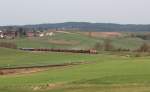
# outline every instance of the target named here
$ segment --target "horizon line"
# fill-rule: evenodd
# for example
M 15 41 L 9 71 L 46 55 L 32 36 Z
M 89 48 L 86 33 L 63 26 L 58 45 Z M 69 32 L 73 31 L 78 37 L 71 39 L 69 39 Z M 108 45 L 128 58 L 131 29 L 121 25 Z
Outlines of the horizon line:
M 23 24 L 12 24 L 0 25 L 0 27 L 11 26 L 22 26 L 35 25 L 48 24 L 55 24 L 68 23 L 85 23 L 98 24 L 111 24 L 124 25 L 150 25 L 150 23 L 122 23 L 108 22 L 95 22 L 81 21 L 77 22 L 79 21 L 69 21 L 71 22 L 67 21 L 69 22 L 65 21 L 67 22 L 63 21 L 65 22 L 47 22 L 43 23 L 45 22 L 41 23 L 33 23 L 29 24 L 31 23 Z

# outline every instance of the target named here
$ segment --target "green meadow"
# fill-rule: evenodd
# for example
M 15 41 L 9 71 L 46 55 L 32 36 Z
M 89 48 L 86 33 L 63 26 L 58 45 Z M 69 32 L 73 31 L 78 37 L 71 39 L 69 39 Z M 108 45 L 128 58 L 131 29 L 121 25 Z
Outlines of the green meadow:
M 0 48 L 0 67 L 3 68 L 7 68 L 20 67 L 41 66 L 48 65 L 61 64 L 65 63 L 80 62 L 90 61 L 94 61 L 96 60 L 96 56 L 88 54 L 84 55 L 85 54 L 80 54 L 66 53 L 62 53 L 46 52 L 25 52 L 17 50 L 8 49 L 4 48 Z
M 69 63 L 74 63 L 79 62 L 82 64 L 62 67 L 50 67 L 45 70 L 32 73 L 28 73 L 26 74 L 22 73 L 18 74 L 0 75 L 0 92 L 150 92 L 150 54 L 148 53 L 123 52 L 111 52 L 99 51 L 99 54 L 89 54 L 69 53 L 47 52 L 30 52 L 4 48 L 0 48 L 0 68 L 8 68 L 23 67 L 42 66 L 60 64 L 58 65 Z M 17 44 L 18 48 L 53 48 L 76 49 L 86 49 L 93 48 L 96 43 L 102 43 L 108 38 L 96 37 L 91 37 L 78 33 L 73 32 L 69 34 L 67 33 L 56 33 L 53 37 L 49 37 L 37 38 L 39 37 L 31 38 L 24 38 L 8 39 L 6 40 L 0 39 L 0 42 L 11 42 Z M 139 46 L 145 42 L 149 42 L 149 40 L 145 40 L 135 37 L 121 37 L 117 38 L 113 37 L 115 38 L 110 38 L 113 45 L 117 48 L 129 49 L 133 50 L 139 48 Z M 60 42 L 61 44 L 57 43 Z
M 20 51 L 1 48 L 0 47 L 1 52 L 0 53 L 0 67 L 7 67 L 8 63 L 9 67 L 24 66 L 39 65 L 44 64 L 42 65 L 51 64 L 60 64 L 68 62 L 93 62 L 91 63 L 87 63 L 79 65 L 71 66 L 72 67 L 50 68 L 45 71 L 28 74 L 6 75 L 4 75 L 0 76 L 0 92 L 55 92 L 86 92 L 84 91 L 91 92 L 128 92 L 126 91 L 135 92 L 149 92 L 150 90 L 150 71 L 149 73 L 150 67 L 150 58 L 149 56 L 137 57 L 132 56 L 130 57 L 126 57 L 126 55 L 110 54 L 107 53 L 103 54 L 92 55 L 86 54 L 81 54 L 59 53 L 38 53 L 24 52 Z
M 149 43 L 150 41 L 148 40 L 144 40 L 140 38 L 134 37 L 127 37 L 123 36 L 128 34 L 126 33 L 122 33 L 122 37 L 114 37 L 110 38 L 98 37 L 90 37 L 81 33 L 75 32 L 72 32 L 68 33 L 54 33 L 56 34 L 50 37 L 44 37 L 38 38 L 40 37 L 28 38 L 24 38 L 8 39 L 6 40 L 0 39 L 0 42 L 10 42 L 15 43 L 18 47 L 19 48 L 56 48 L 73 49 L 87 49 L 94 48 L 94 46 L 98 43 L 99 43 L 103 44 L 106 39 L 108 39 L 110 40 L 112 45 L 114 45 L 115 48 L 129 49 L 134 50 L 140 47 L 143 43 L 147 42 Z M 59 44 L 60 43 L 62 44 Z

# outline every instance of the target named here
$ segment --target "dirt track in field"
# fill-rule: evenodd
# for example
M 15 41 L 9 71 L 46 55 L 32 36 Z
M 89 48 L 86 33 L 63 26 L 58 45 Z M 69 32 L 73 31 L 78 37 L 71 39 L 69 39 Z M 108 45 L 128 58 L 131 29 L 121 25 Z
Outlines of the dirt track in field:
M 122 36 L 122 33 L 118 32 L 82 32 L 83 34 L 93 37 L 118 37 Z
M 49 43 L 59 45 L 76 45 L 80 43 L 81 42 L 75 41 L 71 41 L 59 40 L 50 40 Z
M 28 74 L 38 72 L 44 71 L 49 69 L 50 68 L 56 68 L 67 67 L 75 65 L 85 64 L 85 62 L 78 62 L 76 63 L 70 63 L 60 64 L 52 65 L 38 66 L 26 67 L 22 67 L 8 68 L 0 68 L 0 76 L 6 75 L 10 75 L 23 74 Z

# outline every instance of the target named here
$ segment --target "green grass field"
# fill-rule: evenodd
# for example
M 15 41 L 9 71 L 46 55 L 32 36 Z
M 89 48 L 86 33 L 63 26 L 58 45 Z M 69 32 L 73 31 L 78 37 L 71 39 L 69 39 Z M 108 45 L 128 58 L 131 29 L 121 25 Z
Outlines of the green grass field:
M 11 40 L 7 39 L 7 40 L 0 39 L 0 42 L 12 42 L 17 44 L 18 48 L 60 48 L 75 49 L 87 49 L 92 47 L 92 49 L 96 42 L 102 41 L 100 40 L 102 39 L 91 38 L 87 36 L 77 33 L 68 34 L 64 33 L 56 33 L 54 36 L 50 37 L 46 37 L 38 38 L 40 37 L 32 38 L 18 38 Z M 66 41 L 71 43 L 72 42 L 78 42 L 74 44 L 63 44 L 63 42 L 60 46 L 60 44 L 51 43 L 50 41 L 63 41 L 61 40 Z
M 50 68 L 46 71 L 29 74 L 9 75 L 0 76 L 0 92 L 54 92 L 86 92 L 84 91 L 91 92 L 128 92 L 126 91 L 133 92 L 149 92 L 150 90 L 150 71 L 149 73 L 150 65 L 150 61 L 149 63 L 150 58 L 149 56 L 137 57 L 126 57 L 126 55 L 115 55 L 104 53 L 106 54 L 90 55 L 79 54 L 49 53 L 37 53 L 25 52 L 13 50 L 8 49 L 0 48 L 1 52 L 0 53 L 0 67 L 4 67 L 8 65 L 9 63 L 9 67 L 24 66 L 47 64 L 53 64 L 57 63 L 59 64 L 69 62 L 78 62 L 82 61 L 87 62 L 94 62 L 92 63 L 79 65 L 70 67 L 58 68 Z
M 55 35 L 51 37 L 46 37 L 38 38 L 40 37 L 32 38 L 18 38 L 11 40 L 7 39 L 7 40 L 0 39 L 0 42 L 12 42 L 17 44 L 18 48 L 56 48 L 73 49 L 87 49 L 92 48 L 94 47 L 96 43 L 103 43 L 106 38 L 100 37 L 90 37 L 86 35 L 80 34 L 82 33 L 73 32 L 69 34 L 67 33 L 55 33 Z M 145 43 L 143 42 L 148 42 L 148 43 L 150 42 L 149 40 L 145 40 L 135 37 L 121 37 L 117 38 L 108 38 L 111 39 L 111 43 L 117 48 L 129 49 L 133 50 L 139 48 L 141 44 Z M 66 44 L 61 41 L 63 41 L 71 43 L 76 42 L 73 44 Z M 52 41 L 58 42 L 62 42 L 61 44 L 53 43 L 50 42 Z M 125 34 L 124 32 L 123 34 Z
M 92 61 L 96 61 L 96 56 L 87 54 L 86 55 L 82 54 L 65 53 L 61 53 L 45 52 L 25 52 L 17 50 L 6 49 L 4 48 L 0 48 L 0 65 L 1 69 L 3 67 L 20 67 L 35 66 L 48 65 L 55 64 L 59 64 L 75 62 L 79 62 Z
M 25 67 L 38 66 L 51 65 L 68 63 L 77 62 L 85 62 L 85 63 L 78 65 L 62 67 L 56 67 L 54 68 L 50 67 L 46 70 L 39 72 L 24 74 L 0 75 L 0 92 L 150 92 L 150 71 L 149 73 L 150 67 L 150 54 L 148 53 L 142 54 L 144 53 L 138 53 L 139 57 L 135 57 L 137 53 L 129 52 L 108 52 L 100 51 L 99 54 L 92 55 L 90 54 L 65 53 L 47 52 L 28 52 L 4 48 L 0 48 L 0 68 L 6 68 Z M 107 38 L 95 37 L 91 37 L 78 33 L 74 32 L 70 34 L 64 33 L 58 33 L 51 37 L 35 38 L 18 38 L 11 40 L 7 39 L 7 40 L 0 39 L 0 42 L 11 42 L 16 43 L 19 48 L 54 48 L 77 49 L 86 49 L 93 48 L 94 45 L 99 42 L 102 43 Z M 147 40 L 143 40 L 139 38 L 133 37 L 121 37 L 117 38 L 111 38 L 113 45 L 118 48 L 132 49 L 136 49 L 145 42 L 150 42 Z M 58 44 L 54 41 L 64 41 L 64 44 Z M 75 44 L 69 44 L 65 42 L 75 42 Z

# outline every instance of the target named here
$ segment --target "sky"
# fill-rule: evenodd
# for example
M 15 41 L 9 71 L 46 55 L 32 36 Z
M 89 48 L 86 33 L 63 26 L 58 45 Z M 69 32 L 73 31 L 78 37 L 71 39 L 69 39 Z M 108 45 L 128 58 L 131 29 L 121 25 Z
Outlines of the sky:
M 0 25 L 19 25 L 32 24 L 49 23 L 70 22 L 85 22 L 104 23 L 110 23 L 131 24 L 150 24 L 150 0 L 0 0 Z

